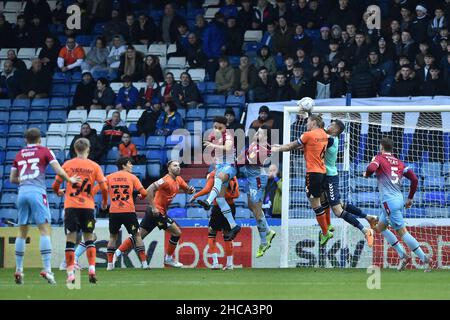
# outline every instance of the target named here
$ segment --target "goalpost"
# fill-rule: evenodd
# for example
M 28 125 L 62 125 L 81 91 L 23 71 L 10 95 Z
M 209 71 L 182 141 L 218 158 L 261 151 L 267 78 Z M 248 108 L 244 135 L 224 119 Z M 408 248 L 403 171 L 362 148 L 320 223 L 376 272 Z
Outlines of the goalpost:
M 450 112 L 450 106 L 413 106 L 346 106 L 314 107 L 313 113 L 322 115 L 326 128 L 333 118 L 342 120 L 346 126 L 345 132 L 339 138 L 340 142 L 338 161 L 341 201 L 358 206 L 365 213 L 379 216 L 381 208 L 375 177 L 364 179 L 362 175 L 371 159 L 378 153 L 380 137 L 388 136 L 394 140 L 394 154 L 414 170 L 419 179 L 419 185 L 414 200 L 413 207 L 404 211 L 406 226 L 411 234 L 417 239 L 426 253 L 432 253 L 438 268 L 450 268 L 450 128 L 445 129 L 442 124 L 442 116 Z M 380 234 L 376 234 L 373 248 L 368 247 L 362 233 L 357 229 L 331 214 L 331 223 L 335 228 L 334 237 L 323 247 L 319 245 L 319 235 L 320 229 L 305 194 L 305 165 L 302 150 L 283 153 L 282 172 L 282 207 L 281 252 L 280 266 L 284 268 L 291 267 L 303 267 L 366 268 L 372 265 L 388 268 L 396 266 L 399 261 L 395 252 Z M 283 144 L 288 143 L 298 138 L 307 128 L 296 117 L 300 107 L 287 105 L 284 109 L 284 123 Z M 412 268 L 422 268 L 420 260 L 412 253 Z M 409 181 L 404 177 L 402 186 L 405 199 L 409 189 Z M 359 219 L 365 226 L 369 224 L 363 219 Z M 409 252 L 408 247 L 403 243 L 405 249 Z

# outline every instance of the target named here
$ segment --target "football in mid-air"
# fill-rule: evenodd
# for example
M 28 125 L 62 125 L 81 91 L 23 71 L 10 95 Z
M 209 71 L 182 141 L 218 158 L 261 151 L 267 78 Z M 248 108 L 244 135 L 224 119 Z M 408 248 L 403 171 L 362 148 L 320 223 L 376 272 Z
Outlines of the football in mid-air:
M 313 99 L 309 97 L 304 97 L 306 98 L 303 98 L 297 102 L 297 106 L 299 107 L 301 111 L 311 112 L 313 109 L 315 105 L 315 103 Z

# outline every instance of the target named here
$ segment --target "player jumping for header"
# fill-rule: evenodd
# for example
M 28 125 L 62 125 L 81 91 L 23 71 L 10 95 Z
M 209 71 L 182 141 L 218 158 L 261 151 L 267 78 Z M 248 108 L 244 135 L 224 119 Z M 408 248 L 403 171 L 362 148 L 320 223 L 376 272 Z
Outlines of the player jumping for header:
M 424 264 L 427 264 L 425 271 L 430 271 L 432 267 L 433 263 L 431 255 L 425 255 L 418 242 L 406 229 L 403 217 L 404 207 L 409 208 L 412 206 L 414 197 L 418 184 L 418 179 L 412 169 L 408 167 L 401 161 L 392 155 L 393 147 L 393 141 L 387 137 L 380 140 L 380 153 L 374 157 L 364 173 L 364 177 L 369 177 L 374 173 L 376 174 L 380 196 L 384 211 L 381 215 L 377 225 L 377 229 L 397 252 L 401 260 L 397 270 L 403 271 L 412 259 L 406 252 L 397 238 L 388 228 L 389 224 L 407 245 L 411 251 L 415 253 Z M 410 180 L 411 182 L 408 198 L 405 203 L 403 194 L 401 188 L 401 181 L 403 176 Z
M 25 133 L 26 146 L 17 153 L 11 169 L 10 179 L 11 183 L 19 184 L 19 189 L 17 199 L 19 232 L 15 242 L 16 265 L 15 280 L 17 284 L 24 284 L 23 261 L 24 257 L 26 240 L 29 230 L 29 226 L 32 216 L 40 232 L 40 251 L 42 259 L 43 271 L 39 274 L 51 284 L 56 284 L 54 276 L 51 270 L 51 262 L 52 250 L 50 225 L 51 217 L 47 199 L 45 179 L 45 172 L 48 165 L 52 167 L 56 174 L 66 181 L 72 183 L 76 183 L 80 181 L 77 175 L 69 177 L 57 161 L 52 151 L 47 148 L 40 145 L 41 141 L 41 134 L 39 129 L 35 128 L 30 128 Z
M 204 146 L 212 152 L 215 164 L 215 173 L 214 186 L 208 197 L 205 201 L 201 200 L 196 201 L 206 210 L 210 210 L 212 202 L 216 200 L 221 210 L 231 227 L 230 235 L 233 240 L 239 232 L 241 227 L 237 225 L 231 211 L 231 209 L 224 197 L 228 183 L 237 173 L 235 159 L 234 137 L 226 128 L 227 119 L 222 116 L 214 119 L 213 131 L 209 137 L 208 141 L 204 141 Z
M 139 232 L 143 240 L 156 226 L 161 230 L 165 230 L 171 234 L 166 254 L 164 260 L 164 264 L 173 267 L 179 268 L 184 265 L 177 261 L 174 256 L 175 250 L 181 235 L 181 229 L 174 220 L 167 215 L 168 208 L 171 202 L 181 189 L 189 194 L 195 193 L 195 188 L 188 185 L 180 175 L 181 170 L 179 161 L 172 160 L 168 162 L 168 174 L 150 185 L 147 190 L 147 198 L 149 202 L 149 206 L 146 211 L 144 219 L 140 223 Z M 133 247 L 133 237 L 129 237 L 123 242 L 115 252 L 113 262 L 113 266 L 118 258 Z
M 307 132 L 303 133 L 298 139 L 288 144 L 282 145 L 274 144 L 271 148 L 271 152 L 285 152 L 301 148 L 304 150 L 304 154 L 306 165 L 306 194 L 312 208 L 316 214 L 316 218 L 321 228 L 322 232 L 320 235 L 320 245 L 324 245 L 333 237 L 333 233 L 328 230 L 328 225 L 324 209 L 321 204 L 321 197 L 323 192 L 326 170 L 324 159 L 328 143 L 328 137 L 323 128 L 324 127 L 322 118 L 317 115 L 310 115 L 307 121 Z
M 377 222 L 377 218 L 373 216 L 365 214 L 358 208 L 351 204 L 342 205 L 339 190 L 339 178 L 336 164 L 339 147 L 339 137 L 345 129 L 344 123 L 337 119 L 331 122 L 326 131 L 329 135 L 327 149 L 325 155 L 326 176 L 324 185 L 325 193 L 325 200 L 322 204 L 325 210 L 327 219 L 327 224 L 332 232 L 334 228 L 330 225 L 330 206 L 336 216 L 343 219 L 348 223 L 361 231 L 365 236 L 369 247 L 373 246 L 374 237 L 372 229 L 364 227 L 356 218 L 355 216 L 365 218 L 374 228 Z

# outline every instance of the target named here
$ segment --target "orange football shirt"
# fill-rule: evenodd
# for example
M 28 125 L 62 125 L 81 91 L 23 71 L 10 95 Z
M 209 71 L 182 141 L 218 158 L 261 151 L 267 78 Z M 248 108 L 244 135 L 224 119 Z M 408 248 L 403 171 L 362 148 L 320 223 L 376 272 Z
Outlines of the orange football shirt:
M 135 213 L 135 207 L 133 197 L 133 191 L 136 190 L 141 193 L 142 196 L 146 196 L 147 192 L 146 191 L 139 180 L 136 176 L 126 171 L 122 170 L 111 174 L 106 177 L 108 185 L 108 191 L 111 202 L 109 212 L 112 213 Z
M 182 177 L 179 176 L 174 179 L 168 174 L 154 183 L 159 187 L 155 194 L 154 203 L 155 207 L 158 209 L 161 214 L 166 215 L 169 206 L 174 197 L 177 195 L 180 189 L 187 191 L 189 187 Z

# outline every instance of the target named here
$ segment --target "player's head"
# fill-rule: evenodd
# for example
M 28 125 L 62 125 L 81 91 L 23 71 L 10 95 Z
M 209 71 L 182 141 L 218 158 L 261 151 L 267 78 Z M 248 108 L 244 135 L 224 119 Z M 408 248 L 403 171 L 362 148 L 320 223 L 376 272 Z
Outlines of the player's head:
M 26 141 L 26 144 L 40 144 L 41 142 L 41 133 L 39 129 L 37 128 L 29 128 L 29 129 L 25 131 L 24 137 Z
M 345 127 L 344 123 L 340 120 L 338 119 L 334 119 L 328 127 L 326 132 L 332 136 L 336 136 L 334 137 L 340 136 L 345 129 Z
M 181 169 L 180 164 L 178 161 L 174 160 L 170 160 L 167 164 L 169 174 L 176 176 L 179 176 L 181 172 Z
M 307 130 L 310 131 L 314 129 L 321 128 L 325 127 L 324 126 L 321 116 L 317 115 L 312 115 L 308 117 L 307 124 Z
M 87 157 L 89 153 L 90 149 L 90 142 L 88 139 L 84 138 L 80 138 L 76 140 L 74 144 L 74 148 L 77 155 L 78 156 L 83 156 Z
M 121 141 L 125 144 L 126 144 L 130 143 L 131 139 L 131 137 L 129 133 L 123 133 Z
M 213 123 L 213 128 L 216 133 L 223 133 L 226 131 L 227 119 L 225 116 L 218 116 L 214 118 Z
M 393 147 L 394 143 L 393 142 L 390 138 L 386 137 L 383 137 L 380 141 L 380 149 L 381 153 L 390 153 L 393 151 Z
M 132 173 L 133 165 L 132 163 L 132 159 L 128 157 L 121 157 L 116 161 L 116 165 L 119 171 L 120 170 L 127 171 L 127 172 Z

